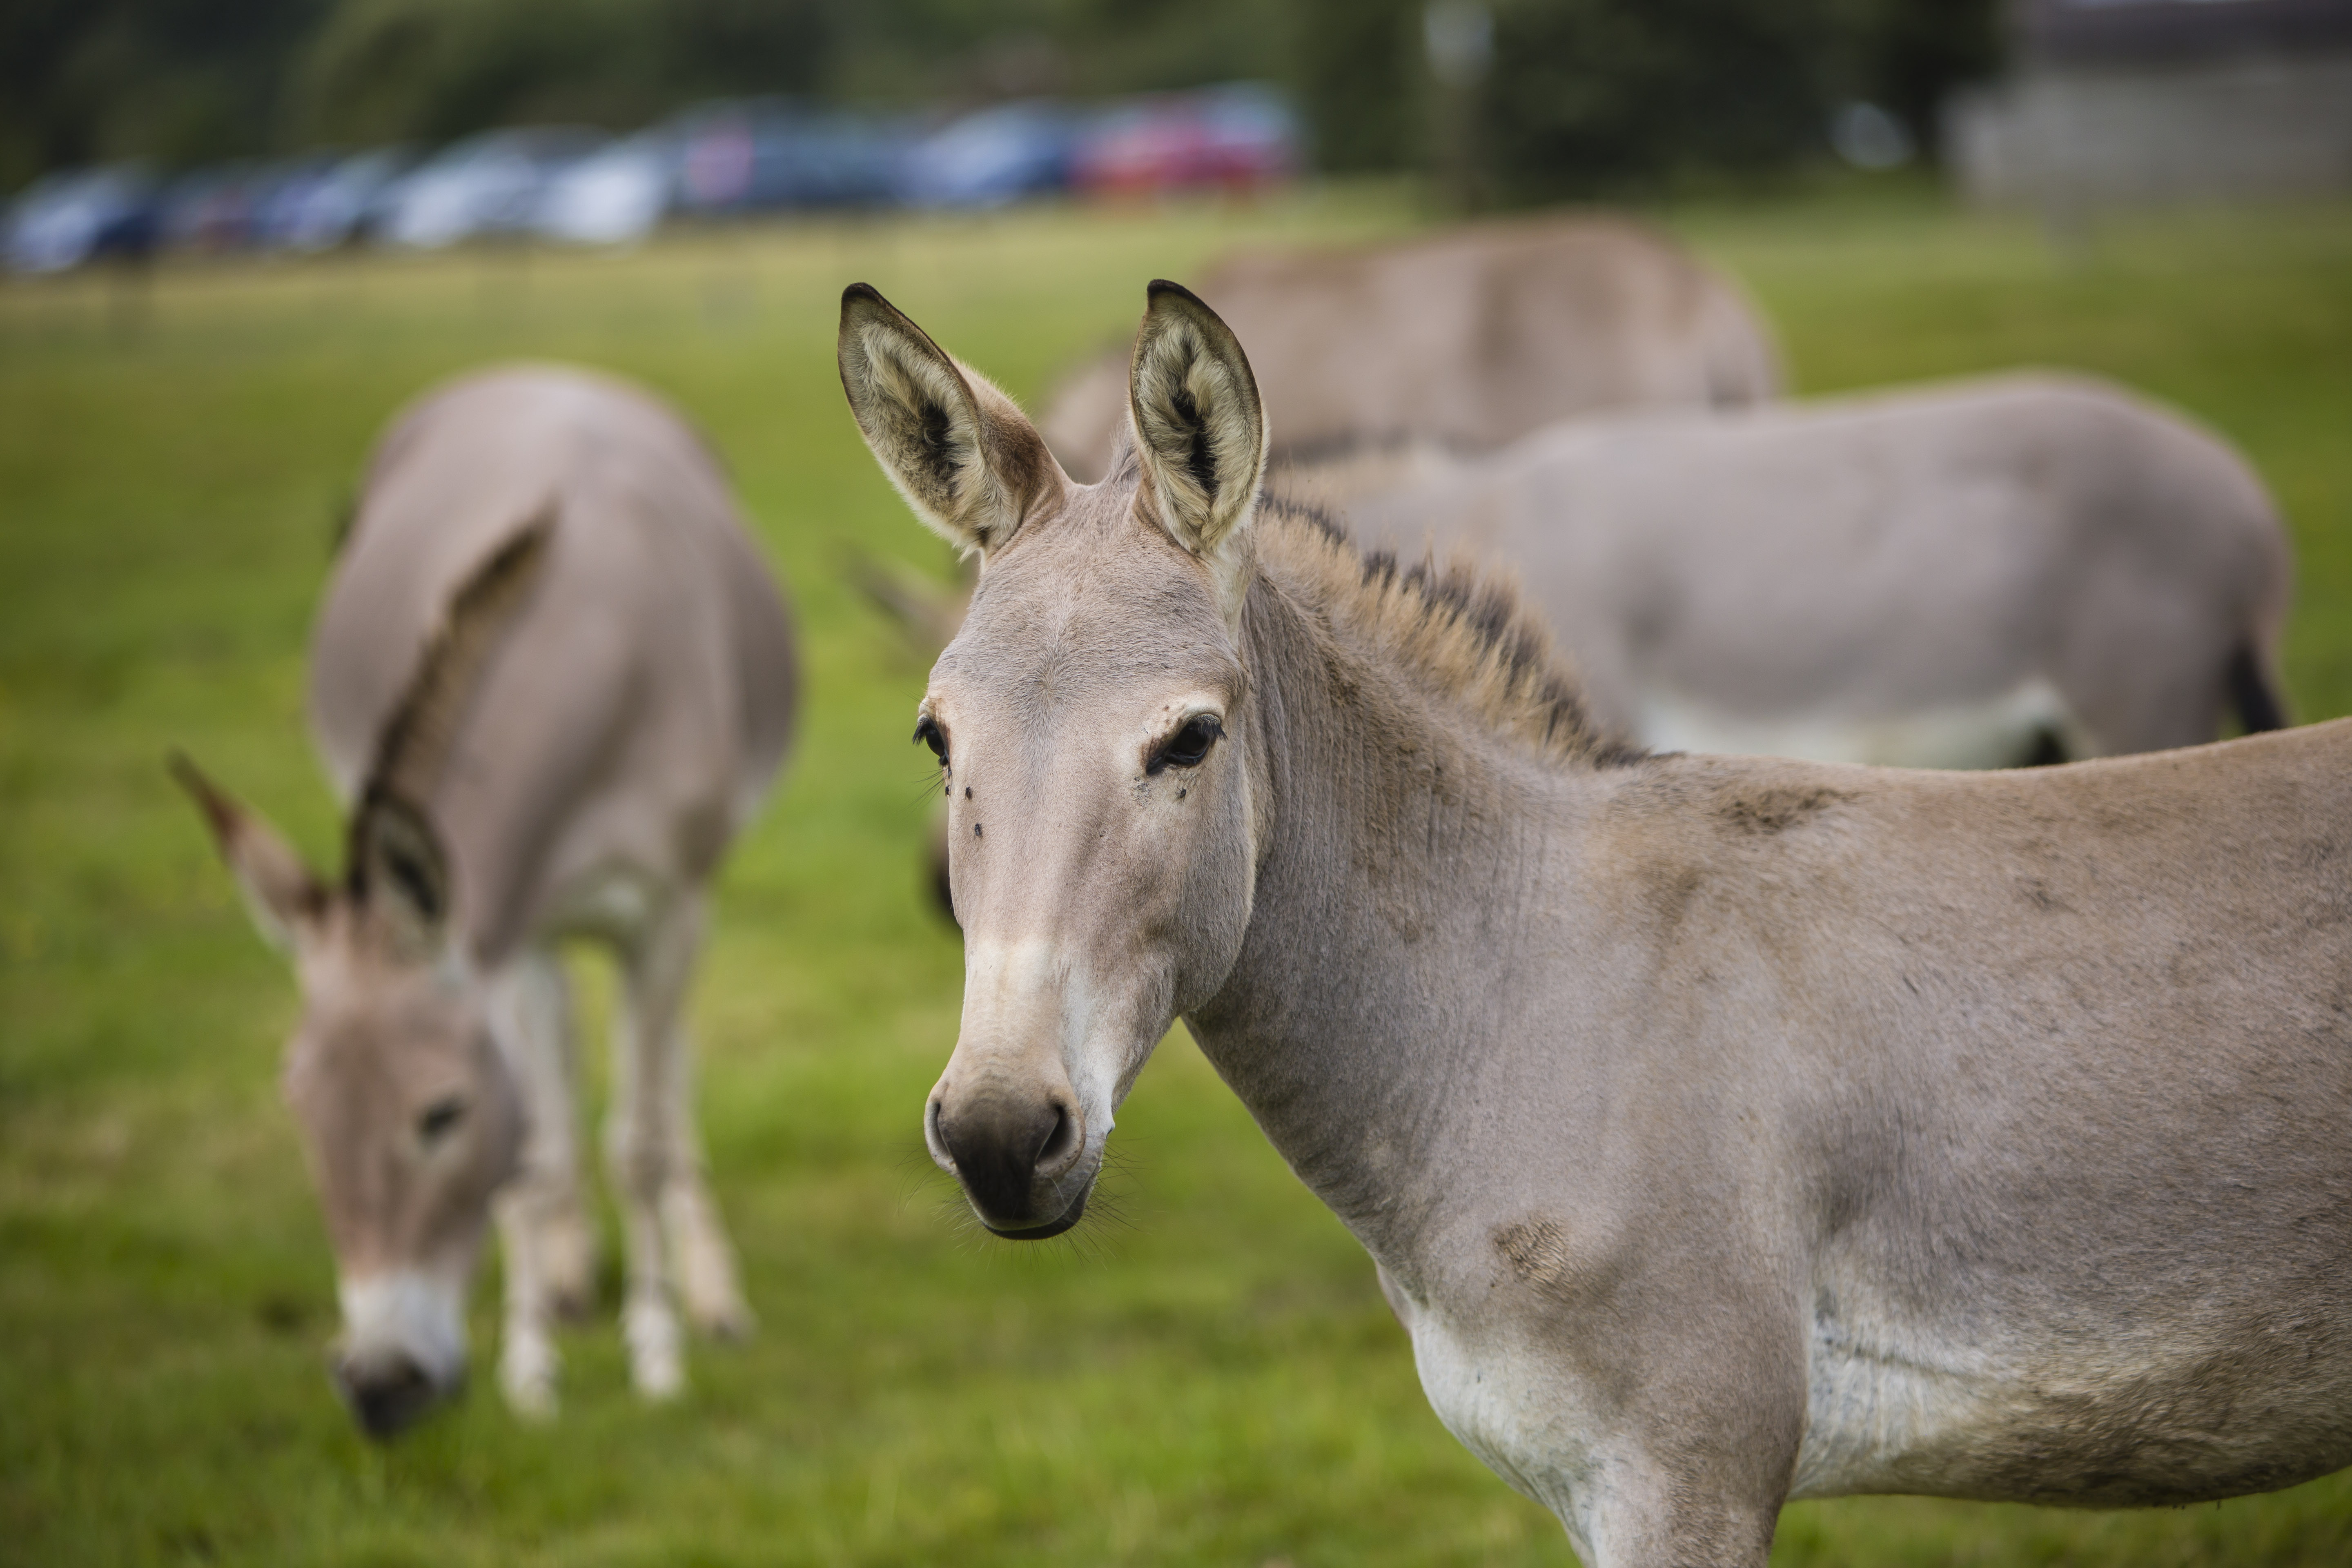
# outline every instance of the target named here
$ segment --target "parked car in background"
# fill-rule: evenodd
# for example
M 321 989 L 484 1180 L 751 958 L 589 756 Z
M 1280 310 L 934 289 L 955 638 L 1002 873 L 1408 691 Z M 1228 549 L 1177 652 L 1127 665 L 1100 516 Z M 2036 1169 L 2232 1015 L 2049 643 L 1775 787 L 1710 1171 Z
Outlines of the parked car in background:
M 1000 104 L 962 116 L 914 143 L 908 151 L 902 167 L 898 194 L 911 206 L 990 208 L 1030 196 L 1064 191 L 1071 184 L 1072 162 L 1085 125 L 1084 117 L 1066 105 L 1049 100 L 1029 100 Z
M 408 176 L 390 197 L 380 230 L 383 240 L 411 248 L 438 248 L 480 236 L 527 232 L 535 226 L 545 194 L 562 173 L 600 150 L 609 140 L 604 133 L 580 127 L 534 127 L 490 132 L 452 145 Z
M 142 167 L 127 164 L 50 174 L 30 187 L 12 204 L 0 226 L 0 253 L 9 269 L 27 273 L 55 273 L 101 258 L 142 258 L 152 253 L 158 240 L 158 185 Z
M 1066 191 L 1112 197 L 1192 189 L 1251 190 L 1291 178 L 1302 165 L 1299 121 L 1286 97 L 1265 85 L 1242 83 L 1090 107 L 1039 98 L 992 104 L 919 132 L 915 121 L 772 96 L 705 103 L 625 139 L 584 127 L 546 126 L 490 131 L 455 143 L 420 163 L 411 148 L 320 149 L 285 159 L 240 161 L 188 171 L 163 184 L 132 165 L 54 174 L 24 193 L 6 214 L 5 264 L 17 271 L 61 271 L 103 255 L 142 256 L 165 247 L 207 255 L 246 250 L 318 252 L 361 241 L 430 249 L 488 235 L 534 235 L 569 244 L 625 244 L 649 236 L 672 214 L 715 217 L 803 209 L 898 205 L 979 210 Z
M 782 209 L 885 205 L 893 198 L 907 138 L 891 121 L 846 110 L 821 110 L 795 100 L 778 97 L 713 103 L 689 110 L 670 122 L 677 151 L 678 205 L 688 212 L 708 217 Z
M 1249 190 L 1282 183 L 1295 176 L 1303 163 L 1298 118 L 1286 97 L 1270 86 L 1239 83 L 1135 100 L 1104 116 L 1082 137 L 1073 160 L 1072 183 L 1086 194 L 1116 196 L 1202 188 Z
M 284 166 L 252 159 L 192 170 L 173 180 L 163 194 L 161 218 L 161 241 L 167 249 L 202 254 L 219 254 L 247 248 L 255 243 L 257 217 L 274 182 Z
M 259 214 L 257 243 L 266 247 L 316 253 L 367 238 L 398 178 L 415 160 L 412 150 L 397 147 L 356 153 L 327 152 L 312 155 L 266 196 Z
M 535 216 L 535 228 L 542 235 L 562 242 L 584 245 L 618 245 L 640 240 L 655 231 L 672 205 L 676 185 L 676 151 L 669 138 L 660 132 L 648 132 L 614 142 L 554 174 Z

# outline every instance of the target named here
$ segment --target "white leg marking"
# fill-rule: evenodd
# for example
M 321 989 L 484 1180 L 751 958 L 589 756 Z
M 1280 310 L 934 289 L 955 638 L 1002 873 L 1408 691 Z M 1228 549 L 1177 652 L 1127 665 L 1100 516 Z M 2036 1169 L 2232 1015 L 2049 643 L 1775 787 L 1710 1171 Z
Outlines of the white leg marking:
M 698 1137 L 694 1124 L 690 1050 L 679 1016 L 702 932 L 703 910 L 698 895 L 684 895 L 655 919 L 627 958 L 625 972 L 626 995 L 615 1052 L 614 1096 L 606 1149 L 625 1215 L 629 1280 L 623 1323 L 635 1384 L 648 1397 L 667 1397 L 684 1385 L 681 1336 L 673 1302 L 673 1271 L 696 1324 L 722 1333 L 746 1333 L 752 1323 L 738 1283 L 734 1255 L 703 1184 Z
M 553 1415 L 560 1359 L 551 1332 L 558 1313 L 584 1309 L 592 1289 L 593 1246 L 581 1202 L 575 1079 L 577 1061 L 572 1040 L 568 985 L 553 953 L 532 949 L 489 983 L 489 1015 L 493 1032 L 506 1054 L 523 1097 L 527 1124 L 520 1170 L 495 1202 L 508 1279 L 499 1367 L 499 1384 L 511 1407 L 529 1417 Z

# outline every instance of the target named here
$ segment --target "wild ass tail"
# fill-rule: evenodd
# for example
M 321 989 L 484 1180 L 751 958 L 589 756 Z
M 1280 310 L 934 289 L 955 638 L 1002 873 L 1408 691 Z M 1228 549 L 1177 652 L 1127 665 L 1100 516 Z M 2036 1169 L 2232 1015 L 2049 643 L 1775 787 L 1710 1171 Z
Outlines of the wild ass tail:
M 2231 651 L 2224 673 L 2227 692 L 2243 731 L 2248 734 L 2286 728 L 2288 723 L 2282 702 L 2263 658 L 2251 639 L 2239 641 Z

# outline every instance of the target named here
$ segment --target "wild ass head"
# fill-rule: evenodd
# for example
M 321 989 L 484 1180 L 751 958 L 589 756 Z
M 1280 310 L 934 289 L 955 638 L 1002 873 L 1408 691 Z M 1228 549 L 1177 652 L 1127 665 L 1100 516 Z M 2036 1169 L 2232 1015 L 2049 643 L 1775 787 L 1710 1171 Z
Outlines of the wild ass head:
M 1252 777 L 1239 623 L 1253 572 L 1250 525 L 1268 444 L 1265 414 L 1246 358 L 1223 321 L 1181 287 L 1155 281 L 1130 365 L 1132 443 L 1099 486 L 1075 486 L 1010 399 L 954 361 L 866 285 L 845 292 L 838 352 L 851 408 L 884 469 L 925 522 L 983 562 L 980 584 L 961 631 L 937 661 L 915 734 L 938 756 L 950 812 L 952 898 L 965 935 L 967 980 L 960 1041 L 926 1109 L 926 1141 L 985 1226 L 1007 1237 L 1046 1238 L 1080 1219 L 1120 1101 L 1172 1018 L 1213 996 L 1234 962 L 1249 921 L 1255 861 Z
M 302 1016 L 288 1051 L 283 1089 L 299 1122 L 336 1258 L 344 1331 L 332 1360 L 333 1381 L 363 1430 L 379 1439 L 393 1435 L 461 1385 L 466 1366 L 465 1297 L 485 1234 L 492 1194 L 515 1171 L 523 1131 L 520 1091 L 491 1035 L 461 946 L 451 935 L 452 881 L 441 836 L 424 808 L 480 667 L 544 556 L 548 526 L 542 520 L 494 552 L 458 594 L 380 735 L 372 772 L 348 828 L 347 873 L 339 884 L 318 878 L 278 832 L 175 754 L 172 770 L 202 811 L 265 939 L 291 954 L 303 997 Z

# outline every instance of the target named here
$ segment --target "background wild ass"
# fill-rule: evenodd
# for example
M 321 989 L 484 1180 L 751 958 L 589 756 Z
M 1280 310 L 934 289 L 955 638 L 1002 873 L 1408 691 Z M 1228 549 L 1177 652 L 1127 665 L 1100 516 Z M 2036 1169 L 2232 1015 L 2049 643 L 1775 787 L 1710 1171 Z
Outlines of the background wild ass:
M 672 1268 L 689 1318 L 716 1331 L 748 1328 L 730 1245 L 703 1184 L 680 1012 L 704 923 L 704 885 L 780 767 L 794 724 L 792 623 L 709 451 L 674 413 L 628 386 L 567 370 L 511 368 L 474 376 L 422 400 L 383 437 L 314 635 L 310 700 L 315 737 L 350 816 L 348 873 L 333 886 L 313 875 L 278 835 L 181 762 L 178 772 L 202 805 L 266 935 L 292 952 L 305 1000 L 284 1079 L 319 1186 L 337 1258 L 345 1331 L 333 1374 L 367 1432 L 389 1436 L 457 1385 L 465 1366 L 465 1290 L 493 1208 L 505 1247 L 507 1297 L 499 1379 L 511 1404 L 529 1414 L 552 1411 L 556 1366 L 551 1320 L 591 1300 L 593 1237 L 579 1191 L 570 997 L 553 943 L 576 932 L 611 944 L 625 981 L 607 1151 L 625 1221 L 629 1276 L 624 1320 L 635 1384 L 649 1396 L 674 1393 L 683 1379 Z
M 1584 217 L 1478 225 L 1370 247 L 1274 250 L 1230 256 L 1213 267 L 1200 289 L 1249 342 L 1274 421 L 1277 462 L 1341 447 L 1415 439 L 1472 451 L 1486 451 L 1562 418 L 1596 410 L 1645 405 L 1725 406 L 1769 399 L 1780 389 L 1778 356 L 1769 331 L 1735 287 L 1658 232 L 1622 218 Z M 1076 370 L 1051 395 L 1040 428 L 1067 473 L 1096 479 L 1127 417 L 1129 353 L 1124 345 Z
M 2226 708 L 2251 731 L 2284 722 L 2272 673 L 2291 587 L 2290 552 L 2277 510 L 2250 467 L 2225 442 L 2098 380 L 2032 374 L 1694 416 L 1671 414 L 1568 422 L 1481 459 L 1422 458 L 1423 483 L 1379 494 L 1346 482 L 1348 527 L 1360 544 L 1405 554 L 1467 552 L 1517 572 L 1570 656 L 1596 718 L 1655 747 L 1928 767 L 1988 767 L 2161 749 L 2214 739 Z M 1321 488 L 1310 471 L 1294 481 L 1301 494 Z
M 1596 730 L 1538 626 L 1500 589 L 1360 554 L 1310 514 L 1257 502 L 1267 424 L 1240 344 L 1191 294 L 1156 282 L 1132 362 L 1132 445 L 1100 486 L 1074 487 L 1013 405 L 862 284 L 845 294 L 838 357 L 851 407 L 885 470 L 924 521 L 984 561 L 978 595 L 919 706 L 916 736 L 940 757 L 967 954 L 961 1037 L 924 1112 L 929 1147 L 996 1234 L 1048 1237 L 1082 1216 L 1120 1100 L 1177 1016 L 1288 1162 L 1372 1253 L 1435 1410 L 1484 1461 L 1554 1511 L 1591 1568 L 1764 1563 L 1785 1500 L 1888 1490 L 2095 1506 L 2176 1503 L 2285 1486 L 2352 1462 L 2352 945 L 2344 853 L 2352 816 L 2352 722 L 2066 768 L 1965 773 L 1640 752 Z

